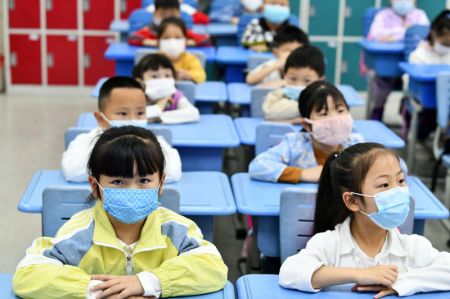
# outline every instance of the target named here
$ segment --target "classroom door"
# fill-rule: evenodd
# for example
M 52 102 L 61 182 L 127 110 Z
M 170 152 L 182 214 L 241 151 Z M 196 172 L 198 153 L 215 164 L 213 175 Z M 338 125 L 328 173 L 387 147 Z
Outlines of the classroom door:
M 128 19 L 128 18 L 132 11 L 136 9 L 141 8 L 142 2 L 142 0 L 120 0 L 120 19 L 124 20 Z
M 77 29 L 77 0 L 45 0 L 46 12 L 46 24 L 47 28 L 52 29 Z
M 115 65 L 114 61 L 104 59 L 104 54 L 110 43 L 114 41 L 114 36 L 84 36 L 84 71 L 85 85 L 95 85 L 101 77 L 112 77 L 115 73 Z
M 8 4 L 9 28 L 23 28 L 38 29 L 40 26 L 40 5 L 39 0 L 5 0 Z
M 16 84 L 41 84 L 42 80 L 41 67 L 41 40 L 39 34 L 27 34 L 21 35 L 17 34 L 13 34 L 9 36 L 10 50 L 10 59 L 11 83 Z
M 84 29 L 99 30 L 109 30 L 110 24 L 114 18 L 114 0 L 101 0 L 103 1 L 95 0 L 83 0 Z
M 47 36 L 47 61 L 48 83 L 50 85 L 78 85 L 78 41 L 76 35 L 70 34 L 71 35 L 51 36 Z

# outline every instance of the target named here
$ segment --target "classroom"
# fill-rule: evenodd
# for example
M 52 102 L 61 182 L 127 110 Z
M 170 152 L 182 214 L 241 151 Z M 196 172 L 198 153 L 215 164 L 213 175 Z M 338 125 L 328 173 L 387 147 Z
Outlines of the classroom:
M 450 0 L 10 0 L 0 3 L 0 207 L 0 299 L 41 298 L 82 298 L 281 299 L 450 298 Z

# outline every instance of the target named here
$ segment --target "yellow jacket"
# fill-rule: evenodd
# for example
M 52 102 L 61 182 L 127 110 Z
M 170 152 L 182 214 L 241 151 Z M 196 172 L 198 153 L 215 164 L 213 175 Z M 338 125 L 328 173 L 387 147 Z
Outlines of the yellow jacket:
M 177 71 L 183 71 L 189 73 L 192 77 L 196 84 L 197 83 L 201 83 L 205 81 L 206 79 L 206 73 L 198 58 L 193 54 L 186 52 L 185 51 L 175 63 L 174 61 L 174 66 Z
M 141 235 L 131 256 L 132 273 L 126 273 L 127 256 L 115 234 L 114 230 L 100 201 L 94 207 L 75 214 L 58 232 L 55 238 L 44 237 L 38 238 L 26 252 L 26 256 L 19 264 L 13 279 L 13 288 L 17 295 L 26 298 L 86 298 L 87 288 L 93 274 L 131 275 L 146 271 L 152 272 L 160 279 L 162 297 L 185 296 L 213 292 L 225 287 L 227 275 L 227 268 L 215 246 L 204 239 L 201 232 L 194 222 L 167 209 L 161 207 L 149 215 L 141 231 Z

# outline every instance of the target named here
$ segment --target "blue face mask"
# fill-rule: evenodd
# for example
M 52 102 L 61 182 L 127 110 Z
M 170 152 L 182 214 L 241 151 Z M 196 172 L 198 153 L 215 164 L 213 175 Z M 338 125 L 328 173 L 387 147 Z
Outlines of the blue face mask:
M 142 119 L 122 120 L 109 120 L 102 112 L 101 114 L 102 118 L 112 127 L 134 126 L 136 127 L 147 128 L 147 123 L 148 123 L 147 119 Z
M 158 208 L 159 188 L 141 189 L 106 188 L 97 185 L 103 190 L 103 206 L 107 213 L 120 222 L 127 224 L 132 224 L 143 220 L 154 211 Z
M 394 0 L 392 4 L 392 8 L 395 12 L 397 14 L 401 16 L 407 16 L 415 7 L 413 0 L 403 0 L 397 1 L 399 0 Z
M 274 24 L 280 24 L 287 20 L 290 16 L 290 12 L 289 7 L 280 5 L 270 4 L 265 4 L 264 7 L 263 15 L 265 19 Z
M 305 89 L 305 86 L 286 85 L 284 89 L 284 95 L 290 99 L 295 100 L 299 100 L 300 95 L 303 90 Z
M 384 229 L 389 230 L 397 227 L 403 224 L 406 220 L 408 216 L 410 208 L 410 195 L 408 187 L 397 187 L 376 194 L 373 196 L 365 195 L 352 192 L 352 194 L 368 197 L 373 197 L 375 201 L 378 211 L 370 214 L 368 214 L 360 210 L 360 212 L 369 217 L 375 224 Z

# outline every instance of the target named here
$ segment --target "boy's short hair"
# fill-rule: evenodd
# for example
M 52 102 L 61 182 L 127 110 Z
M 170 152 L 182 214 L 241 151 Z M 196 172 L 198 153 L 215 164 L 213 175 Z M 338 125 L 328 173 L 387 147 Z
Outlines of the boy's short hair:
M 98 109 L 103 112 L 107 101 L 112 93 L 113 89 L 118 88 L 134 88 L 142 90 L 143 93 L 145 91 L 139 82 L 132 78 L 123 76 L 116 76 L 110 78 L 103 83 L 101 87 L 99 92 L 98 103 Z
M 155 10 L 162 9 L 180 9 L 180 4 L 178 0 L 155 0 L 154 2 Z
M 158 30 L 158 34 L 157 38 L 160 39 L 162 35 L 165 31 L 169 25 L 173 25 L 179 27 L 183 33 L 183 34 L 186 38 L 187 34 L 187 28 L 185 23 L 182 19 L 175 17 L 167 17 L 169 18 L 165 18 L 161 23 Z
M 304 31 L 297 27 L 292 25 L 288 25 L 279 30 L 274 37 L 272 47 L 276 48 L 281 46 L 284 44 L 293 42 L 297 42 L 305 46 L 309 44 L 309 40 L 307 35 Z
M 321 50 L 317 47 L 310 45 L 304 47 L 298 48 L 291 53 L 288 57 L 284 69 L 284 71 L 286 74 L 289 68 L 309 68 L 317 72 L 320 77 L 324 76 L 325 72 L 325 62 L 323 54 Z
M 157 71 L 160 67 L 172 70 L 173 78 L 176 78 L 176 72 L 174 67 L 172 63 L 168 57 L 162 54 L 158 53 L 152 53 L 143 57 L 133 68 L 132 74 L 134 78 L 142 79 L 145 72 L 149 70 Z

